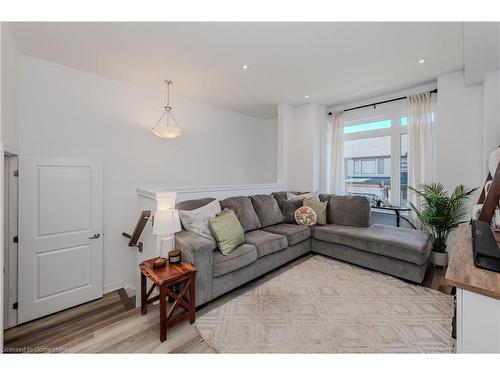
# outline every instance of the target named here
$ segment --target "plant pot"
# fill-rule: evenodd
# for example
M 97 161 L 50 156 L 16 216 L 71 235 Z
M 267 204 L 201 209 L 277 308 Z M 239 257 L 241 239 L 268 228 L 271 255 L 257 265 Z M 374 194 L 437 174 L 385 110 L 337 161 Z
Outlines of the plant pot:
M 448 264 L 448 253 L 446 252 L 439 252 L 431 251 L 430 258 L 431 263 L 435 265 L 435 266 L 439 266 L 446 267 Z

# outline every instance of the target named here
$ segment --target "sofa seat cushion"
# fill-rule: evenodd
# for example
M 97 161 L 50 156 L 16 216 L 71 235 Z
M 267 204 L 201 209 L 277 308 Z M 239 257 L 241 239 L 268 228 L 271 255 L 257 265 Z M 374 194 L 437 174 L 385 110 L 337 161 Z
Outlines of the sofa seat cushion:
M 260 258 L 284 249 L 288 247 L 288 244 L 286 236 L 265 231 L 261 230 L 256 230 L 245 233 L 245 242 L 249 244 L 254 245 L 257 249 L 257 254 L 259 258 Z
M 257 250 L 255 246 L 246 243 L 241 245 L 236 248 L 228 255 L 224 255 L 219 251 L 214 251 L 213 256 L 213 276 L 218 277 L 229 273 L 244 267 L 256 261 L 257 259 Z
M 397 259 L 418 265 L 422 265 L 427 261 L 432 244 L 432 239 L 430 234 L 426 232 L 416 230 L 376 224 L 366 227 L 358 227 L 329 224 L 321 227 L 316 227 L 314 231 L 314 238 L 321 241 L 348 246 L 360 250 Z
M 292 246 L 310 238 L 311 234 L 311 231 L 309 227 L 303 226 L 296 224 L 291 224 L 283 223 L 272 226 L 264 228 L 263 231 L 269 232 L 282 235 L 287 237 L 288 246 Z

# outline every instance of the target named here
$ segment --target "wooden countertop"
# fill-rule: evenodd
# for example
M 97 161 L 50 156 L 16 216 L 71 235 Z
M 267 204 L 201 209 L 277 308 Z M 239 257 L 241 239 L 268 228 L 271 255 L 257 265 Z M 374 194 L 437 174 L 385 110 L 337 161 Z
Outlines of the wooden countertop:
M 449 264 L 445 278 L 447 284 L 476 293 L 491 297 L 496 299 L 500 299 L 500 273 L 493 272 L 478 268 L 474 264 L 473 259 L 471 229 L 470 225 L 467 223 L 460 225 L 457 231 L 455 242 L 452 246 Z

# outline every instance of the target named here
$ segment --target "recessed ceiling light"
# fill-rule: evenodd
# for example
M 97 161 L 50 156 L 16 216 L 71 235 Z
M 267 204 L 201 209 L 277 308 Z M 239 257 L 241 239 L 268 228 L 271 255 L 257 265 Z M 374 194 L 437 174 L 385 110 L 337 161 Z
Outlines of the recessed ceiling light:
M 308 99 L 309 97 L 309 95 L 305 95 L 305 98 Z
M 247 65 L 243 65 L 243 69 L 246 70 L 248 69 L 248 66 Z
M 422 64 L 426 62 L 428 60 L 425 58 L 421 59 L 417 62 L 420 64 Z

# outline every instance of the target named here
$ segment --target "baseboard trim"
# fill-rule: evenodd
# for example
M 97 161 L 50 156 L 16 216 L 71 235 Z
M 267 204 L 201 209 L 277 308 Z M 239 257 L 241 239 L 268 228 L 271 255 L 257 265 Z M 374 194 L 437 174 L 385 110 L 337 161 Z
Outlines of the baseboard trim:
M 129 297 L 135 296 L 137 294 L 136 291 L 136 286 L 132 284 L 125 284 L 124 287 Z
M 112 283 L 104 286 L 103 291 L 104 295 L 105 294 L 115 291 L 124 287 L 124 283 L 123 281 L 119 281 L 121 282 Z
M 125 284 L 125 282 L 121 281 L 113 283 L 104 286 L 103 289 L 103 293 L 105 294 L 124 288 L 129 296 L 135 296 L 136 294 L 136 288 L 134 284 Z

